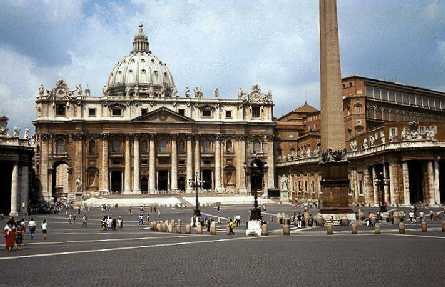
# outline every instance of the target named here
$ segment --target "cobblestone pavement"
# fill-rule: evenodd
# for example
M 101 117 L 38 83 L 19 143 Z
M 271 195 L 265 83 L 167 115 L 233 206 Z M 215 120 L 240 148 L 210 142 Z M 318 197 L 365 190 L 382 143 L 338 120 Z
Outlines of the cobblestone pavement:
M 26 235 L 24 250 L 8 253 L 2 249 L 0 253 L 0 266 L 3 272 L 0 286 L 98 286 L 319 286 L 343 286 L 347 284 L 365 286 L 443 286 L 445 275 L 443 268 L 445 261 L 445 234 L 440 231 L 439 223 L 430 224 L 428 233 L 421 233 L 418 225 L 407 225 L 407 235 L 399 235 L 396 225 L 382 224 L 382 234 L 376 236 L 371 228 L 361 228 L 358 235 L 352 235 L 349 227 L 336 227 L 333 235 L 328 236 L 321 227 L 302 229 L 292 228 L 292 236 L 280 236 L 280 227 L 275 221 L 270 224 L 271 236 L 259 238 L 244 237 L 244 223 L 233 236 L 226 236 L 224 218 L 218 228 L 218 233 L 215 237 L 208 234 L 177 234 L 153 232 L 146 226 L 138 226 L 136 220 L 139 212 L 137 208 L 133 208 L 133 215 L 129 215 L 126 207 L 110 210 L 112 217 L 120 216 L 124 218 L 124 229 L 115 231 L 100 231 L 99 220 L 104 214 L 98 208 L 89 212 L 88 228 L 82 228 L 78 218 L 74 224 L 68 224 L 64 214 L 36 216 L 38 223 L 46 216 L 49 223 L 49 239 L 43 242 L 40 231 L 32 242 Z M 243 219 L 247 219 L 249 206 L 222 207 L 220 212 L 213 208 L 206 208 L 201 211 L 208 216 L 219 216 L 225 218 L 241 215 Z M 170 209 L 162 208 L 159 219 L 180 219 L 190 221 L 191 209 Z M 267 207 L 267 217 L 272 217 L 279 212 L 293 213 L 294 208 L 290 206 L 272 205 Z M 157 213 L 151 212 L 151 218 L 157 218 Z

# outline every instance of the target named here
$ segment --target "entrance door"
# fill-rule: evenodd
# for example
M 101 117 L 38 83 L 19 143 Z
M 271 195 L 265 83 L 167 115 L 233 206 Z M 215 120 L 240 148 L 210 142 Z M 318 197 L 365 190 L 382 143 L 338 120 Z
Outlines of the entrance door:
M 252 196 L 255 192 L 261 191 L 263 190 L 264 172 L 264 164 L 261 160 L 257 159 L 252 162 L 250 167 L 251 173 L 251 192 Z
M 212 188 L 212 170 L 210 170 L 206 169 L 202 171 L 203 183 L 202 188 L 205 190 L 211 190 Z
M 185 190 L 185 176 L 179 176 L 178 179 L 178 189 L 182 192 L 186 191 Z
M 147 176 L 146 178 L 145 176 L 141 178 L 141 193 L 143 194 L 147 194 L 148 192 L 148 181 Z
M 11 191 L 12 169 L 12 165 L 2 161 L 1 163 L 0 161 L 0 214 L 4 214 L 8 215 L 10 211 L 11 201 Z
M 168 191 L 168 171 L 166 170 L 162 170 L 158 171 L 158 190 L 161 191 L 165 192 Z
M 122 171 L 111 171 L 111 193 L 121 193 L 122 191 Z
M 409 181 L 410 197 L 410 201 L 413 205 L 414 204 L 425 201 L 424 200 L 423 191 L 423 182 L 424 178 L 423 173 L 424 175 L 424 168 L 423 170 L 424 165 L 419 161 L 410 161 L 408 162 L 409 174 Z

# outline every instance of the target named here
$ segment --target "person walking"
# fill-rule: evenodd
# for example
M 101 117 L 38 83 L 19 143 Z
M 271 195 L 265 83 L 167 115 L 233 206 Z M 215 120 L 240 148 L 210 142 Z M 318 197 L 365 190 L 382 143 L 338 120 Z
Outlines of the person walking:
M 11 217 L 8 221 L 4 227 L 5 249 L 6 248 L 7 251 L 10 252 L 12 251 L 15 244 L 16 237 L 15 232 L 15 223 L 13 218 Z
M 82 218 L 82 227 L 85 228 L 87 227 L 87 217 L 85 213 Z
M 25 229 L 24 222 L 23 223 L 22 221 L 17 224 L 16 233 L 16 245 L 18 250 L 21 250 L 23 247 L 23 237 Z
M 229 230 L 228 235 L 234 235 L 234 223 L 232 219 L 232 218 L 229 219 L 228 228 Z
M 46 240 L 47 238 L 47 222 L 46 218 L 44 219 L 43 220 L 43 221 L 41 225 L 42 234 L 43 236 L 43 240 Z
M 31 217 L 29 222 L 28 223 L 28 227 L 31 241 L 33 238 L 34 240 L 34 234 L 36 230 L 36 223 L 32 217 Z
M 121 216 L 119 216 L 117 220 L 118 227 L 121 229 L 123 228 L 123 220 Z

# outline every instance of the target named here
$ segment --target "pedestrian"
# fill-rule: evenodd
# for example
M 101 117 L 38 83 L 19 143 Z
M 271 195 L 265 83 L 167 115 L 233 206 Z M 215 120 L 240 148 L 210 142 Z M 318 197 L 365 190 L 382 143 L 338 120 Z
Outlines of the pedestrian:
M 297 228 L 302 228 L 302 217 L 300 213 L 298 213 L 297 218 Z
M 111 217 L 109 215 L 107 218 L 107 229 L 110 230 L 112 229 L 112 225 L 113 221 Z
M 234 235 L 234 224 L 232 218 L 229 219 L 228 228 L 229 230 L 228 235 Z
M 421 224 L 424 220 L 424 213 L 425 212 L 421 211 L 419 213 L 419 220 Z
M 207 222 L 207 231 L 210 232 L 211 222 L 214 220 L 208 219 Z
M 16 236 L 16 229 L 14 219 L 12 216 L 8 221 L 4 227 L 4 233 L 5 243 L 5 247 L 8 252 L 10 252 L 12 251 L 15 244 Z
M 43 221 L 41 225 L 42 234 L 43 236 L 43 240 L 46 240 L 47 238 L 47 222 L 46 218 L 44 219 L 43 220 Z
M 116 218 L 113 218 L 112 221 L 112 230 L 115 231 L 116 231 L 117 225 L 117 223 Z
M 148 212 L 146 218 L 146 223 L 149 224 L 150 220 L 150 215 Z
M 121 229 L 123 228 L 123 220 L 121 216 L 119 216 L 117 220 L 118 227 Z
M 34 237 L 34 234 L 36 230 L 36 223 L 32 217 L 31 218 L 29 222 L 28 223 L 28 227 L 31 241 Z
M 16 233 L 16 245 L 18 250 L 21 250 L 23 248 L 23 244 L 24 226 L 24 222 L 20 222 L 17 224 Z
M 87 227 L 87 217 L 85 213 L 82 218 L 82 227 L 85 228 Z
M 143 213 L 141 213 L 138 218 L 138 223 L 139 225 L 143 225 L 144 217 Z
M 71 213 L 70 213 L 68 217 L 68 223 L 71 224 L 72 224 L 73 217 Z
M 160 218 L 160 208 L 158 208 L 157 211 L 158 218 Z
M 412 210 L 410 210 L 409 215 L 409 219 L 410 223 L 413 223 L 414 217 L 414 211 Z
M 132 208 L 130 206 L 128 210 L 129 211 L 129 215 L 132 215 Z

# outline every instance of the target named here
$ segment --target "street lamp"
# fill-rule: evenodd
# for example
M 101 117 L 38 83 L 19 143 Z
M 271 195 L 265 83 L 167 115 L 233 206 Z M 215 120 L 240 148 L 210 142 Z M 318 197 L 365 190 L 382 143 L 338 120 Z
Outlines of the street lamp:
M 198 190 L 203 186 L 204 182 L 204 180 L 201 180 L 199 174 L 199 172 L 196 172 L 194 178 L 195 179 L 189 179 L 189 186 L 195 189 L 195 208 L 193 214 L 194 218 L 202 216 L 201 215 L 199 207 Z M 193 220 L 193 227 L 196 227 L 196 220 Z
M 258 201 L 258 191 L 256 188 L 253 190 L 254 200 L 254 206 L 251 210 L 250 215 L 250 220 L 262 220 L 261 209 L 259 208 Z M 251 177 L 254 176 L 258 176 L 259 174 L 263 174 L 263 170 L 261 165 L 260 167 L 255 160 L 252 164 L 251 173 Z

